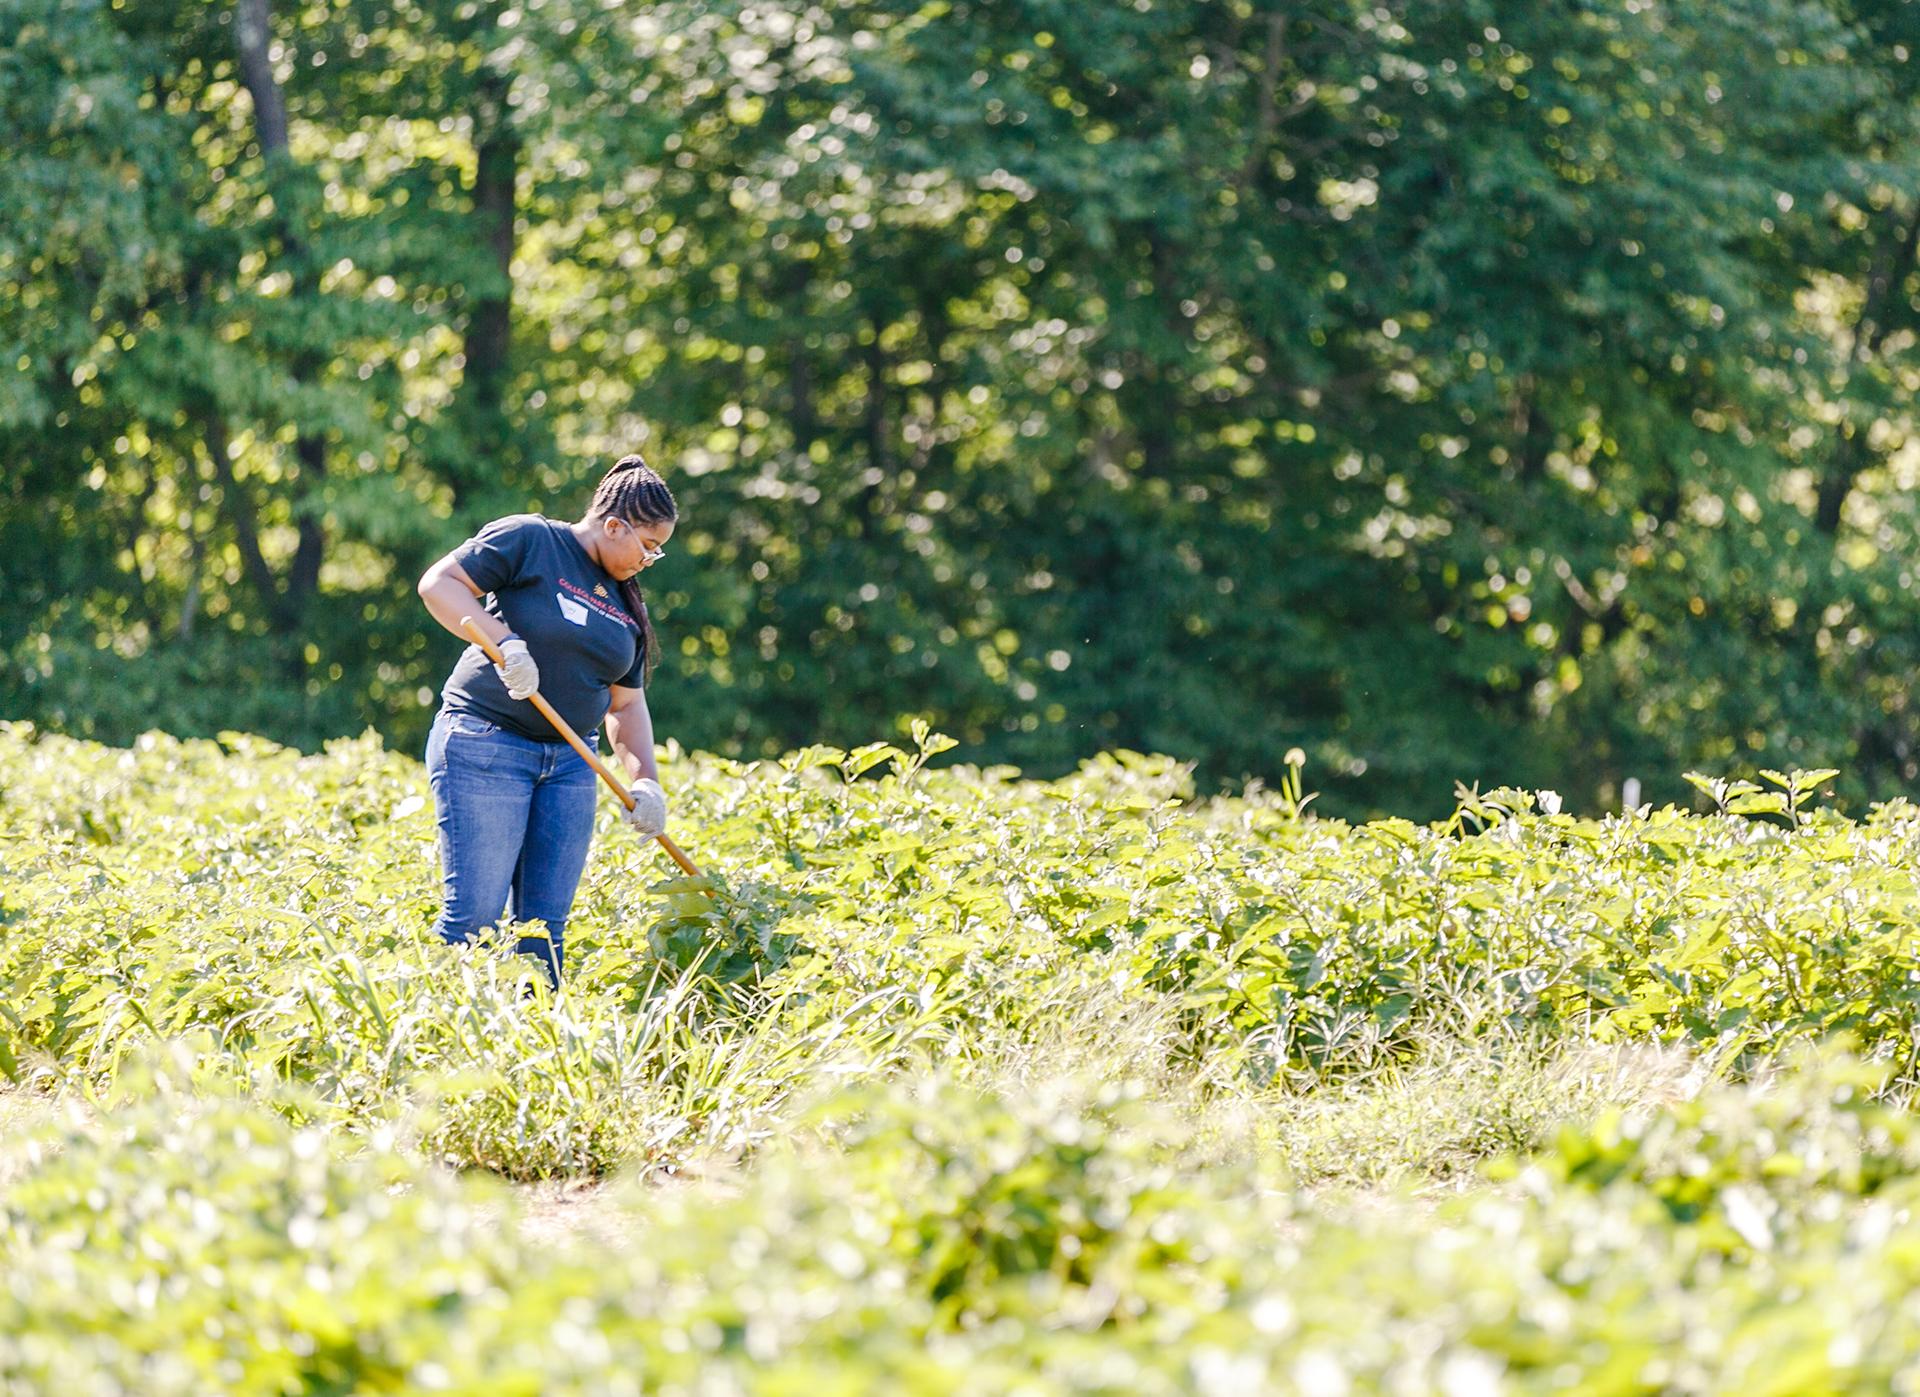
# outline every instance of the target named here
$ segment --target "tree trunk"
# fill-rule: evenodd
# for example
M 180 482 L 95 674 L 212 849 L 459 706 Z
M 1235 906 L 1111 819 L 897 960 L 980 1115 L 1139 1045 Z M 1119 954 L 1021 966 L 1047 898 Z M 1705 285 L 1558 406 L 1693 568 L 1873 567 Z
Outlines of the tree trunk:
M 325 443 L 316 436 L 302 436 L 296 443 L 296 455 L 301 463 L 299 492 L 294 502 L 297 519 L 298 542 L 286 584 L 283 608 L 291 629 L 299 624 L 317 593 L 325 543 L 324 520 L 319 511 L 319 486 L 326 473 Z
M 805 455 L 821 435 L 821 425 L 815 402 L 808 347 L 803 338 L 793 337 L 788 342 L 789 367 L 788 382 L 792 431 L 796 447 Z
M 257 136 L 267 160 L 286 156 L 289 149 L 288 123 L 284 99 L 274 74 L 271 59 L 271 23 L 270 0 L 238 0 L 235 22 L 236 45 L 243 81 L 252 98 Z
M 446 464 L 457 507 L 469 501 L 498 468 L 498 458 L 488 453 L 512 439 L 505 399 L 511 379 L 512 298 L 518 175 L 523 143 L 511 121 L 507 100 L 511 77 L 491 76 L 481 84 L 470 229 L 475 243 L 485 251 L 490 275 L 467 292 L 470 306 L 463 346 L 463 374 L 456 409 L 462 458 Z
M 1904 283 L 1920 249 L 1920 203 L 1917 203 L 1899 240 L 1871 271 L 1860 317 L 1855 329 L 1853 347 L 1849 357 L 1856 368 L 1872 362 L 1884 339 L 1893 296 Z M 1837 533 L 1847 499 L 1855 483 L 1869 463 L 1868 425 L 1854 424 L 1839 439 L 1829 469 L 1819 482 L 1815 526 L 1829 536 Z
M 869 473 L 860 497 L 859 526 L 863 536 L 870 535 L 881 512 L 884 483 L 894 469 L 888 445 L 886 372 L 887 360 L 881 341 L 884 326 L 877 316 L 869 320 L 871 337 L 865 347 L 867 386 L 863 414 L 863 430 L 869 463 Z
M 275 225 L 294 285 L 289 304 L 297 313 L 317 291 L 317 280 L 298 221 L 298 203 L 285 100 L 274 73 L 271 54 L 272 24 L 270 0 L 238 0 L 235 31 L 241 73 L 253 103 L 256 131 L 274 194 Z M 267 590 L 276 630 L 287 636 L 297 632 L 317 591 L 325 540 L 320 498 L 327 469 L 326 445 L 321 434 L 301 430 L 294 445 L 299 471 L 290 502 L 300 538 L 285 588 Z M 302 354 L 290 368 L 296 383 L 310 382 L 323 370 L 322 354 Z M 215 463 L 230 481 L 232 473 L 222 450 Z
M 804 455 L 822 435 L 822 426 L 816 401 L 812 365 L 807 335 L 794 332 L 786 340 L 790 424 L 796 448 Z M 800 325 L 805 317 L 808 291 L 813 272 L 811 262 L 795 259 L 775 277 L 771 299 L 782 309 L 788 324 Z
M 182 600 L 175 629 L 176 639 L 182 642 L 191 641 L 196 623 L 203 586 L 205 566 L 205 533 L 198 526 L 197 520 L 189 513 L 187 522 L 190 538 L 190 554 L 188 584 Z
M 1516 470 L 1520 481 L 1531 484 L 1545 478 L 1547 461 L 1554 439 L 1553 428 L 1539 405 L 1540 390 L 1537 380 L 1531 372 L 1522 375 L 1516 390 L 1511 424 L 1515 439 Z
M 217 410 L 208 410 L 202 420 L 203 442 L 220 489 L 221 506 L 232 528 L 245 573 L 266 608 L 277 616 L 279 609 L 279 587 L 259 542 L 259 526 L 252 501 L 234 475 L 228 451 L 229 441 L 225 422 Z
M 924 387 L 930 407 L 926 433 L 916 453 L 915 472 L 932 477 L 933 487 L 944 490 L 950 487 L 955 471 L 955 447 L 941 432 L 942 413 L 953 386 L 945 352 L 952 331 L 952 321 L 947 308 L 945 283 L 943 279 L 939 284 L 923 285 L 919 306 L 925 350 L 932 371 Z M 917 487 L 925 491 L 928 483 L 924 478 Z

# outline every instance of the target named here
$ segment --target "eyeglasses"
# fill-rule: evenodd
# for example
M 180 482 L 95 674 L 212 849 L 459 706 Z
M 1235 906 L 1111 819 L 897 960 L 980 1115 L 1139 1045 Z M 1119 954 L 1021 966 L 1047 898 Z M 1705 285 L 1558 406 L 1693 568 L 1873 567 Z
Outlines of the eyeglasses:
M 621 519 L 622 524 L 634 537 L 642 553 L 643 564 L 649 565 L 660 560 L 665 554 L 664 546 L 657 547 L 650 544 L 640 536 L 636 526 Z

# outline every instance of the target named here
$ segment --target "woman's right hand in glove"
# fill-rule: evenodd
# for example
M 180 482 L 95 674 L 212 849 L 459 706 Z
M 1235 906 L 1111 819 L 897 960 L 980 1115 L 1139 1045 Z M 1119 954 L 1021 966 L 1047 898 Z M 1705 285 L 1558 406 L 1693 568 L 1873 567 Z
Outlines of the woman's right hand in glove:
M 498 646 L 505 662 L 495 668 L 512 699 L 527 700 L 539 689 L 539 671 L 523 640 L 516 636 L 510 636 Z

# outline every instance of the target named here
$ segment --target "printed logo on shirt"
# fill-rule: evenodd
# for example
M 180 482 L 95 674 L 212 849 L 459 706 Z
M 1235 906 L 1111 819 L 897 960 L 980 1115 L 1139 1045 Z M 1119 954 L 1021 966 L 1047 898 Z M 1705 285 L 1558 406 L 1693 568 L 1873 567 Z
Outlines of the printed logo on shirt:
M 604 599 L 610 596 L 603 583 L 596 583 L 593 589 L 594 595 Z
M 589 615 L 587 607 L 562 592 L 557 592 L 556 597 L 561 613 L 572 624 L 583 627 L 588 623 Z
M 591 594 L 584 588 L 564 578 L 558 578 L 558 584 L 568 594 L 576 606 L 590 607 L 593 612 L 618 623 L 624 628 L 638 630 L 637 624 L 624 610 Z M 584 614 L 575 624 L 585 625 Z M 596 591 L 600 591 L 604 584 L 596 584 Z M 571 613 L 567 613 L 570 620 L 574 619 Z M 607 595 L 602 591 L 601 596 Z

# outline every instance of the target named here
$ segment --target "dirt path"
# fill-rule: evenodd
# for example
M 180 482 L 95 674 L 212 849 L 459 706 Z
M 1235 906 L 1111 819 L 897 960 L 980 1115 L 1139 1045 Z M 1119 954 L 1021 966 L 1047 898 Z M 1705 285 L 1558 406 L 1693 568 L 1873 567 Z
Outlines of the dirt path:
M 618 1185 L 578 1181 L 559 1181 L 515 1187 L 520 1214 L 518 1228 L 523 1239 L 537 1247 L 584 1241 L 622 1250 L 633 1243 L 641 1231 L 641 1220 L 623 1204 L 633 1196 Z

